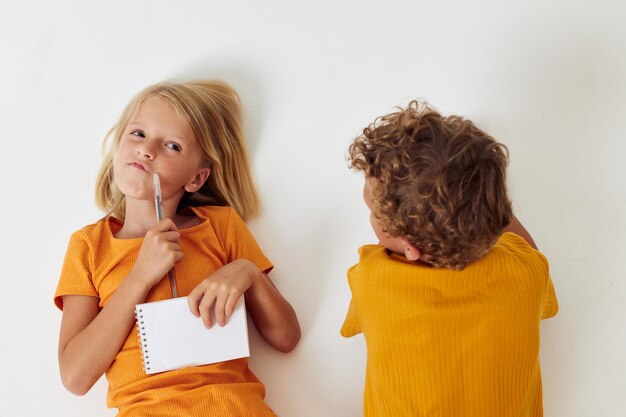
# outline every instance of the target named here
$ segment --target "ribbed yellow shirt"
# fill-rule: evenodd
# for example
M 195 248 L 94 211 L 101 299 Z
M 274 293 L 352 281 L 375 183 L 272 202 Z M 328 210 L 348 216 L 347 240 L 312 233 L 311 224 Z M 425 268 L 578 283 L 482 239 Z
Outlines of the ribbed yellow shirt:
M 435 269 L 407 261 L 404 257 L 390 253 L 378 244 L 360 247 L 360 261 L 347 272 L 353 298 L 340 334 L 346 338 L 363 332 L 368 347 L 364 399 L 364 416 L 369 417 L 452 417 L 534 417 L 543 415 L 539 354 L 540 319 L 556 315 L 558 306 L 545 257 L 514 233 L 504 233 L 486 256 L 462 270 Z
M 135 325 L 126 340 L 106 374 L 109 384 L 107 406 L 119 408 L 119 417 L 144 416 L 197 416 L 230 417 L 234 416 L 265 417 L 276 416 L 263 401 L 265 387 L 248 368 L 248 360 L 244 358 L 215 364 L 186 368 L 147 376 L 142 367 L 142 358 Z M 63 295 L 85 295 L 99 298 L 99 306 L 103 307 L 133 266 L 144 239 L 117 239 L 113 236 L 123 225 L 114 218 L 107 217 L 74 233 L 71 238 L 54 300 L 57 306 L 62 309 Z M 185 256 L 174 268 L 179 296 L 186 296 L 199 283 L 220 267 L 236 259 L 244 258 L 253 262 L 263 271 L 269 271 L 273 266 L 263 254 L 241 218 L 230 207 L 197 207 L 192 209 L 204 222 L 191 228 L 180 230 L 180 244 Z M 151 290 L 145 302 L 167 299 L 172 296 L 168 280 L 164 279 Z

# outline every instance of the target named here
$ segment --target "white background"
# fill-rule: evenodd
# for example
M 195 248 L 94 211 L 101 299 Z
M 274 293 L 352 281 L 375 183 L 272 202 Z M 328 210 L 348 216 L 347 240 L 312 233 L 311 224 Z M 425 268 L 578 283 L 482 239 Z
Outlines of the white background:
M 113 415 L 105 406 L 106 385 L 102 379 L 84 398 L 74 397 L 59 382 L 56 354 L 60 312 L 53 307 L 52 298 L 70 233 L 102 216 L 93 203 L 94 178 L 100 163 L 100 142 L 132 95 L 149 84 L 166 79 L 222 78 L 233 85 L 242 97 L 253 166 L 265 212 L 249 226 L 276 267 L 271 276 L 298 313 L 304 336 L 294 352 L 284 355 L 272 350 L 253 334 L 251 367 L 267 385 L 267 402 L 282 416 L 361 416 L 365 353 L 364 338 L 342 339 L 338 333 L 350 298 L 344 270 L 356 261 L 357 247 L 375 241 L 361 197 L 362 177 L 346 168 L 346 146 L 371 120 L 414 98 L 425 98 L 443 112 L 467 116 L 511 148 L 510 187 L 516 212 L 549 259 L 560 304 L 559 316 L 542 324 L 542 364 L 546 416 L 622 416 L 626 407 L 625 253 L 626 57 L 626 7 L 622 0 L 592 1 L 326 1 L 113 1 L 105 2 L 1 0 L 0 7 L 0 176 L 2 237 L 0 241 L 0 417 Z

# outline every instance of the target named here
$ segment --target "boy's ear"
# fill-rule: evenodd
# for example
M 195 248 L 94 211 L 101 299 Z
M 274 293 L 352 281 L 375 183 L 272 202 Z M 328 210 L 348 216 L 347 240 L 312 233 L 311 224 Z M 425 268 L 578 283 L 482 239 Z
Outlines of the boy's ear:
M 419 249 L 417 248 L 411 243 L 406 239 L 402 238 L 401 246 L 404 252 L 405 257 L 410 261 L 415 261 L 419 260 L 422 256 L 422 255 Z
M 211 172 L 210 168 L 202 168 L 197 172 L 195 177 L 184 186 L 185 190 L 188 192 L 195 192 L 199 190 L 204 184 L 208 178 Z

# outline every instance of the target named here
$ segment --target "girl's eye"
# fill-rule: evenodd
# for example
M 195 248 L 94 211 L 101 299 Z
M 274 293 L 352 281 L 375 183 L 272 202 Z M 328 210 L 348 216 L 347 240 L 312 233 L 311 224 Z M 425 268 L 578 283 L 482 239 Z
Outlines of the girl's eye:
M 137 136 L 141 138 L 145 138 L 145 133 L 139 130 L 135 130 L 130 132 L 131 135 Z
M 182 150 L 182 149 L 178 144 L 174 143 L 169 143 L 165 145 L 167 146 L 167 147 L 177 152 L 181 152 Z

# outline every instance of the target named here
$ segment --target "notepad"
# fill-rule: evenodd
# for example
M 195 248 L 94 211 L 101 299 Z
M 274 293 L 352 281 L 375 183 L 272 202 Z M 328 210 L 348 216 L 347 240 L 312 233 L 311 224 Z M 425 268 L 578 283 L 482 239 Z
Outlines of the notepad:
M 249 356 L 248 330 L 244 297 L 241 297 L 226 325 L 222 327 L 215 324 L 209 329 L 205 328 L 201 319 L 194 316 L 189 309 L 186 296 L 172 299 L 135 305 L 137 326 L 146 374 L 152 374 L 181 368 L 225 361 Z M 212 324 L 216 322 L 213 307 L 211 313 Z

